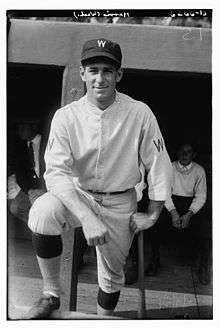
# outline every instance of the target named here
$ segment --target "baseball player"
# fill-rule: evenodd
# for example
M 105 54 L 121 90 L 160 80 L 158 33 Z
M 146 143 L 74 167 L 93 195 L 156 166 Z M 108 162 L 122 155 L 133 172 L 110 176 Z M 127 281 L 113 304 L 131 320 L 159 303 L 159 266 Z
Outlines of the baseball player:
M 124 282 L 124 275 L 123 268 L 134 234 L 141 230 L 150 228 L 157 219 L 164 203 L 170 193 L 171 186 L 172 166 L 160 131 L 155 117 L 147 105 L 132 98 L 116 91 L 116 84 L 121 80 L 123 72 L 121 68 L 122 55 L 120 46 L 116 43 L 102 38 L 87 41 L 82 48 L 80 74 L 86 85 L 86 94 L 80 99 L 58 110 L 53 117 L 47 148 L 45 153 L 46 171 L 44 175 L 48 192 L 35 201 L 30 211 L 29 220 L 29 226 L 33 233 L 33 246 L 36 253 L 44 284 L 43 295 L 27 314 L 26 319 L 46 318 L 50 316 L 51 312 L 60 307 L 60 261 L 62 250 L 62 242 L 61 235 L 64 229 L 81 225 L 88 245 L 96 246 L 98 278 L 97 313 L 101 315 L 112 315 L 118 301 L 121 288 Z M 141 179 L 141 174 L 139 168 L 142 162 L 148 174 L 149 193 L 150 203 L 145 213 L 137 213 L 136 209 L 137 201 L 135 186 Z

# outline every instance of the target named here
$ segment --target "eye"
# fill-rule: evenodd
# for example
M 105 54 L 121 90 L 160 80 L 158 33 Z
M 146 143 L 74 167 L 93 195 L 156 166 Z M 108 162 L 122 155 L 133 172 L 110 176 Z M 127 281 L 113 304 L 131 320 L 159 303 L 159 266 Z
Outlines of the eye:
M 97 73 L 97 69 L 92 67 L 90 69 L 89 67 L 89 72 L 93 73 Z
M 106 68 L 104 72 L 109 73 L 113 73 L 113 70 L 109 68 L 107 70 Z

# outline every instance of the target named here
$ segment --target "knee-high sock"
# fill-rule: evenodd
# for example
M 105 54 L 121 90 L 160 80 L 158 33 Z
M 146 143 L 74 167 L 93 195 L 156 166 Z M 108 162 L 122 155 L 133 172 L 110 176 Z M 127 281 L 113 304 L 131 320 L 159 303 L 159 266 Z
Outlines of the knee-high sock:
M 59 297 L 60 295 L 60 266 L 61 256 L 59 256 L 51 258 L 42 258 L 38 256 L 37 257 L 37 258 L 42 276 L 43 278 L 43 284 L 44 282 L 43 290 L 44 294 L 50 294 L 54 296 Z
M 36 253 L 41 273 L 43 278 L 44 284 L 44 294 L 49 293 L 55 296 L 60 296 L 60 265 L 62 250 L 62 240 L 60 235 L 56 236 L 50 235 L 45 235 L 36 233 L 32 233 L 32 238 L 33 246 Z

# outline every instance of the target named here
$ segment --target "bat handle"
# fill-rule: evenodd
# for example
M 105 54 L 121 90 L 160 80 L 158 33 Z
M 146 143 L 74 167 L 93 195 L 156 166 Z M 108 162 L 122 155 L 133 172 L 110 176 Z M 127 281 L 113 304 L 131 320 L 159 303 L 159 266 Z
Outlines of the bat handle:
M 145 295 L 144 276 L 144 231 L 140 231 L 138 235 L 138 284 L 139 290 L 138 288 L 139 296 L 139 303 L 138 314 L 138 318 L 142 319 L 146 317 L 146 310 Z

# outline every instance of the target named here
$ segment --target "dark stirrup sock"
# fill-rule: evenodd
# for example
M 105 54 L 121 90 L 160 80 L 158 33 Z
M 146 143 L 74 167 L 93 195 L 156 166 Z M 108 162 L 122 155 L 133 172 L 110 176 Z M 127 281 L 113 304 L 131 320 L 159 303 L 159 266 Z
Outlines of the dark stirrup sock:
M 61 235 L 45 235 L 36 233 L 32 233 L 32 241 L 33 247 L 38 257 L 43 258 L 52 258 L 61 255 L 63 246 L 62 242 Z
M 99 288 L 98 293 L 97 301 L 99 305 L 99 306 L 106 310 L 114 310 L 116 306 L 120 295 L 120 291 L 119 291 L 112 293 L 108 293 L 104 292 L 101 288 Z

